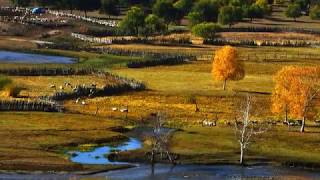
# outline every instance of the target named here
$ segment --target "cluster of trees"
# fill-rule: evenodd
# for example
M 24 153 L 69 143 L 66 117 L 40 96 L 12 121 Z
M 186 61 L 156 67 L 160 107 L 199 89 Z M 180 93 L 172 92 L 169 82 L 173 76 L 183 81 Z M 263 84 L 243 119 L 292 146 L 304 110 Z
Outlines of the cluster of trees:
M 282 68 L 274 77 L 275 85 L 272 96 L 272 112 L 280 114 L 285 113 L 285 122 L 289 124 L 288 117 L 295 118 L 302 118 L 301 128 L 300 132 L 304 132 L 306 118 L 315 118 L 317 114 L 317 110 L 315 107 L 316 100 L 320 94 L 320 67 L 302 66 L 288 66 Z M 244 69 L 242 63 L 237 60 L 237 50 L 230 46 L 226 46 L 216 51 L 213 61 L 212 73 L 215 80 L 223 81 L 223 89 L 226 89 L 227 80 L 240 80 L 244 78 Z
M 148 36 L 148 35 L 156 33 L 162 33 L 168 29 L 168 25 L 172 23 L 178 23 L 191 9 L 193 4 L 193 0 L 180 0 L 176 1 L 168 0 L 156 0 L 153 4 L 151 8 L 151 12 L 142 7 L 135 6 L 130 9 L 127 13 L 125 17 L 120 23 L 120 28 L 119 26 L 120 31 L 126 34 L 136 35 L 141 34 Z
M 285 14 L 286 16 L 294 19 L 295 22 L 297 20 L 295 19 L 303 15 L 303 12 L 305 15 L 309 15 L 311 19 L 320 19 L 320 1 L 318 0 L 292 0 L 290 4 L 288 6 L 285 12 Z
M 216 32 L 219 26 L 212 23 L 218 23 L 222 25 L 228 25 L 230 26 L 246 17 L 251 19 L 264 17 L 266 15 L 271 13 L 271 6 L 267 0 L 248 1 L 240 0 L 200 0 L 196 1 L 190 0 L 156 0 L 151 8 L 151 13 L 146 13 L 145 9 L 140 7 L 132 7 L 128 12 L 126 16 L 121 23 L 121 29 L 130 34 L 138 34 L 152 31 L 153 27 L 159 24 L 166 24 L 157 31 L 160 32 L 168 27 L 169 24 L 174 23 L 179 24 L 182 18 L 187 17 L 191 27 L 198 25 L 193 31 L 196 35 L 200 35 L 202 37 L 213 37 L 212 31 Z M 153 21 L 148 23 L 146 17 L 151 16 Z M 151 27 L 144 28 L 144 26 L 150 25 L 151 22 Z M 204 24 L 208 22 L 208 25 Z M 205 28 L 202 31 L 201 28 Z M 208 32 L 208 34 L 202 32 Z
M 272 97 L 272 111 L 275 113 L 285 113 L 285 122 L 289 123 L 288 120 L 288 115 L 294 118 L 302 118 L 301 132 L 304 132 L 306 118 L 314 118 L 316 114 L 315 104 L 315 100 L 319 94 L 320 90 L 320 67 L 308 67 L 310 66 L 303 67 L 293 66 L 289 66 L 283 68 L 274 76 L 275 86 Z
M 315 120 L 315 118 L 319 115 L 316 106 L 319 105 L 320 85 L 320 68 L 312 66 L 286 66 L 277 72 L 274 77 L 275 86 L 271 98 L 272 102 L 271 109 L 273 113 L 285 115 L 285 121 L 290 127 L 290 123 L 288 117 L 295 119 L 301 119 L 301 125 L 300 132 L 304 132 L 307 118 Z M 215 80 L 219 80 L 223 81 L 223 88 L 225 91 L 227 80 L 241 80 L 244 76 L 243 66 L 237 59 L 237 50 L 230 46 L 226 46 L 216 51 L 213 61 L 212 73 Z M 269 129 L 267 123 L 262 123 L 257 125 L 251 120 L 252 98 L 253 97 L 247 96 L 247 99 L 243 105 L 243 108 L 239 109 L 239 117 L 236 116 L 235 129 L 235 133 L 240 146 L 240 164 L 243 164 L 244 154 L 252 140 L 252 136 L 265 132 Z
M 11 1 L 15 6 L 26 7 L 33 5 L 37 5 L 45 7 L 49 7 L 57 9 L 74 10 L 78 10 L 86 12 L 89 11 L 95 10 L 99 10 L 104 13 L 111 15 L 119 15 L 120 11 L 119 7 L 122 6 L 127 6 L 135 4 L 147 4 L 151 2 L 153 0 L 144 0 L 140 1 L 136 0 L 11 0 Z
M 189 19 L 192 25 L 194 25 L 205 22 L 217 22 L 223 25 L 228 25 L 230 26 L 236 22 L 240 21 L 244 18 L 249 18 L 252 20 L 255 18 L 262 18 L 267 15 L 271 13 L 271 6 L 267 0 L 248 1 L 240 0 L 218 1 L 220 0 L 200 0 L 196 2 L 188 15 L 188 19 Z

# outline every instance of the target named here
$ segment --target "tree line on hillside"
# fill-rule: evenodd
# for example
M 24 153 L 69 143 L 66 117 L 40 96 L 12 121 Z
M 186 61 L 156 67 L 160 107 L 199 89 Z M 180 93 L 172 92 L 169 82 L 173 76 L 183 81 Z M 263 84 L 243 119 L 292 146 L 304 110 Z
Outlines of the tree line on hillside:
M 213 33 L 222 25 L 227 25 L 231 26 L 235 23 L 242 20 L 244 18 L 249 18 L 252 20 L 255 18 L 262 18 L 271 13 L 271 4 L 266 0 L 249 1 L 241 0 L 200 0 L 196 1 L 190 0 L 180 0 L 176 1 L 172 0 L 156 0 L 154 4 L 152 5 L 151 10 L 146 12 L 143 8 L 137 6 L 131 7 L 127 14 L 120 24 L 120 29 L 125 30 L 125 33 L 134 35 L 139 34 L 148 34 L 155 31 L 160 32 L 167 30 L 169 24 L 179 24 L 183 18 L 188 19 L 191 27 L 193 27 L 200 24 L 200 27 L 196 28 Z M 199 33 L 200 36 L 205 33 Z
M 193 34 L 205 38 L 212 39 L 217 31 L 221 30 L 221 25 L 226 25 L 230 27 L 234 24 L 246 18 L 250 19 L 252 21 L 257 18 L 262 18 L 271 15 L 273 0 L 267 0 L 200 0 L 195 1 L 189 0 L 180 0 L 176 1 L 172 0 L 156 0 L 152 6 L 150 11 L 146 11 L 145 8 L 136 6 L 130 8 L 125 17 L 120 24 L 120 28 L 127 34 L 135 35 L 140 34 L 147 35 L 156 32 L 162 32 L 167 30 L 169 24 L 179 24 L 183 18 L 187 18 L 192 29 Z M 288 6 L 285 13 L 288 17 L 296 18 L 296 16 L 292 6 L 296 7 L 300 7 L 298 14 L 302 14 L 303 11 L 313 19 L 320 19 L 320 0 L 293 0 Z
M 56 8 L 54 9 L 72 10 L 70 11 L 77 10 L 84 11 L 85 13 L 88 11 L 99 10 L 103 13 L 105 13 L 111 15 L 119 15 L 120 11 L 119 7 L 122 6 L 128 6 L 136 4 L 141 4 L 143 5 L 149 3 L 150 0 L 141 0 L 143 1 L 135 0 L 11 0 L 11 1 L 15 6 L 26 7 L 33 5 L 35 5 L 45 7 Z
M 195 28 L 191 31 L 196 35 L 205 38 L 212 38 L 219 29 L 221 25 L 226 25 L 230 27 L 234 24 L 246 18 L 252 21 L 257 18 L 263 18 L 272 14 L 272 8 L 273 0 L 146 0 L 140 1 L 118 0 L 11 0 L 15 6 L 28 6 L 31 4 L 36 4 L 40 6 L 53 8 L 57 9 L 72 10 L 76 9 L 84 12 L 96 10 L 111 15 L 120 15 L 120 7 L 130 7 L 127 12 L 126 15 L 120 23 L 119 29 L 122 33 L 130 35 L 146 35 L 165 32 L 168 28 L 170 24 L 180 24 L 182 19 L 188 19 L 190 26 Z M 295 19 L 299 17 L 303 14 L 308 15 L 313 19 L 320 19 L 320 0 L 290 0 L 289 4 L 284 12 L 286 16 Z

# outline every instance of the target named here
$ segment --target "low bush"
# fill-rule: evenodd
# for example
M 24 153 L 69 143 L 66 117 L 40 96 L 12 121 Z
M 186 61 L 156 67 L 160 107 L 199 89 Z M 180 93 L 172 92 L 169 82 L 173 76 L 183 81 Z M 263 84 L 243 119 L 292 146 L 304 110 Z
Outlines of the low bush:
M 2 90 L 7 86 L 12 83 L 11 79 L 8 78 L 8 77 L 1 75 L 0 76 L 0 90 Z
M 214 23 L 200 23 L 202 24 L 198 24 L 192 27 L 192 34 L 196 36 L 201 37 L 205 39 L 211 39 L 215 38 L 217 31 L 218 33 L 221 29 L 222 28 L 218 25 Z
M 128 68 L 138 68 L 149 67 L 161 65 L 171 65 L 182 64 L 195 59 L 195 58 L 196 57 L 175 56 L 177 57 L 166 57 L 157 59 L 153 59 L 142 61 L 137 61 L 129 62 L 127 65 Z

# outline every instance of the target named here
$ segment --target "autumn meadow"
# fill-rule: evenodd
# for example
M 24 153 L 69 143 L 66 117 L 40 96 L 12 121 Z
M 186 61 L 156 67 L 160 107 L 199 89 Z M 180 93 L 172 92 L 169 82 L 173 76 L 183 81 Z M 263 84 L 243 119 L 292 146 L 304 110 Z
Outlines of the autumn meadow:
M 318 1 L 296 0 L 153 0 L 134 1 L 118 0 L 0 0 L 0 136 L 2 140 L 0 146 L 0 179 L 180 179 L 281 179 L 320 179 L 320 150 L 320 5 Z

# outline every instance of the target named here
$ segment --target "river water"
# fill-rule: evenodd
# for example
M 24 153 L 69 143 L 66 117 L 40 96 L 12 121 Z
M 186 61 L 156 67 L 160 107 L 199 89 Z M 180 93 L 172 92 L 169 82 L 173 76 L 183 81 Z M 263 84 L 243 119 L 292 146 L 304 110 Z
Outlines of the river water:
M 42 180 L 54 180 L 58 179 L 83 180 L 87 179 L 94 180 L 99 180 L 103 179 L 112 180 L 189 180 L 221 180 L 240 180 L 261 180 L 259 179 L 268 180 L 280 179 L 283 180 L 320 180 L 320 172 L 309 171 L 291 168 L 272 166 L 257 166 L 243 167 L 235 165 L 181 165 L 173 166 L 166 164 L 157 164 L 154 169 L 153 173 L 150 165 L 141 164 L 136 167 L 127 169 L 111 171 L 109 172 L 92 175 L 59 174 L 0 174 L 0 179 L 9 179 Z
M 80 180 L 84 179 L 97 180 L 103 179 L 114 180 L 183 180 L 189 179 L 194 180 L 231 179 L 231 180 L 246 179 L 270 179 L 293 180 L 320 179 L 320 172 L 306 170 L 286 167 L 268 165 L 254 166 L 248 166 L 244 167 L 236 165 L 179 165 L 173 166 L 169 164 L 156 164 L 153 168 L 148 164 L 131 164 L 136 166 L 131 168 L 88 175 L 82 175 L 70 173 L 71 174 L 29 173 L 30 174 L 6 173 L 0 174 L 0 179 L 7 179 L 46 180 L 65 179 Z M 72 151 L 68 152 L 71 161 L 82 164 L 97 164 L 104 165 L 111 164 L 115 165 L 120 164 L 129 164 L 131 163 L 123 162 L 113 162 L 108 159 L 107 155 L 115 151 L 126 151 L 142 148 L 142 142 L 135 138 L 129 138 L 129 141 L 116 145 L 105 145 L 100 147 L 96 147 L 88 151 Z
M 15 63 L 34 64 L 72 64 L 76 62 L 77 61 L 76 58 L 67 57 L 59 56 L 44 55 L 28 53 L 24 53 L 8 51 L 4 51 L 0 50 L 0 62 L 9 63 Z
M 111 146 L 113 145 L 107 145 L 100 147 L 93 148 L 91 151 L 84 152 L 78 151 L 72 151 L 72 152 L 67 153 L 72 155 L 71 156 L 70 160 L 73 162 L 83 164 L 97 164 L 101 165 L 112 164 L 128 164 L 124 162 L 115 162 L 111 161 L 106 157 L 111 153 L 116 151 L 120 152 L 121 151 L 127 151 L 132 150 L 139 149 L 142 147 L 142 143 L 138 139 L 132 138 L 128 138 L 130 139 L 126 142 L 118 145 Z

